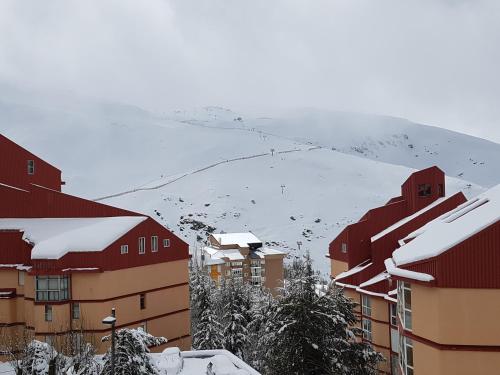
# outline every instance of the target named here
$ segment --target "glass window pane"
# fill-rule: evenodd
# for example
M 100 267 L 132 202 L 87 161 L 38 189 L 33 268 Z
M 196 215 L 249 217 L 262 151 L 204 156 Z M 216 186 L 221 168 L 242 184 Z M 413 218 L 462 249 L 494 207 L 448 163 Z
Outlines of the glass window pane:
M 51 277 L 49 278 L 48 289 L 51 290 L 58 290 L 59 288 L 59 278 L 55 278 Z
M 407 346 L 406 349 L 406 364 L 413 367 L 413 348 L 409 346 Z
M 405 289 L 404 292 L 404 294 L 405 308 L 410 309 L 411 309 L 411 290 Z
M 51 301 L 55 301 L 59 300 L 59 292 L 57 291 L 49 291 L 49 300 Z
M 404 318 L 404 324 L 406 329 L 412 329 L 412 319 L 411 312 L 405 311 Z
M 46 277 L 42 277 L 38 276 L 37 279 L 37 289 L 40 290 L 46 290 L 48 286 L 47 278 Z

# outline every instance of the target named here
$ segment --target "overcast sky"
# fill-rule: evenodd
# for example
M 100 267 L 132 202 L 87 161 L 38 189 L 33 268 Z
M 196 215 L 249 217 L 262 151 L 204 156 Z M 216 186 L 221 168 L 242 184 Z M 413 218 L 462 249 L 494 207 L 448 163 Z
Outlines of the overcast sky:
M 0 0 L 0 81 L 42 89 L 70 90 L 87 95 L 134 104 L 159 111 L 208 105 L 218 105 L 240 110 L 258 110 L 267 108 L 310 107 L 378 113 L 403 117 L 416 121 L 466 132 L 500 142 L 500 1 L 460 0 L 377 1 L 265 0 L 177 0 L 90 0 L 78 1 L 60 0 L 34 1 Z

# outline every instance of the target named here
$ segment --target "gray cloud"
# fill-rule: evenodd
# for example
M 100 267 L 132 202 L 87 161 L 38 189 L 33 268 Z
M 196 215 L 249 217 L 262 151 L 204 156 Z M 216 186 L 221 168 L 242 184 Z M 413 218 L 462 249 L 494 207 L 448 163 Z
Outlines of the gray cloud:
M 369 112 L 399 116 L 500 141 L 500 73 L 500 1 L 479 1 L 425 0 L 413 2 L 394 1 L 260 0 L 247 1 L 197 0 L 163 1 L 159 0 L 29 1 L 3 0 L 0 4 L 0 80 L 27 85 L 40 89 L 72 90 L 83 94 L 136 104 L 150 109 L 161 110 L 208 105 L 219 105 L 245 110 L 261 110 L 268 107 L 312 107 Z

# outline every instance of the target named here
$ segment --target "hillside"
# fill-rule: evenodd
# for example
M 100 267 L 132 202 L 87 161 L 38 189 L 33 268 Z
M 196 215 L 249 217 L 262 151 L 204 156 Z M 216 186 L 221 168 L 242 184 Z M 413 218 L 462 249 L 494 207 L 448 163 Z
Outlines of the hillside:
M 250 230 L 272 245 L 289 251 L 294 256 L 307 249 L 311 251 L 317 267 L 328 273 L 329 265 L 324 257 L 328 244 L 345 225 L 357 219 L 370 207 L 382 204 L 389 198 L 399 193 L 399 186 L 414 169 L 436 164 L 440 166 L 451 176 L 447 180 L 449 194 L 464 189 L 468 196 L 482 192 L 481 186 L 490 186 L 500 182 L 493 162 L 500 159 L 500 145 L 461 134 L 411 123 L 405 120 L 375 116 L 315 111 L 290 112 L 268 117 L 252 117 L 219 108 L 209 108 L 156 115 L 134 107 L 68 97 L 54 103 L 12 96 L 0 103 L 1 132 L 62 169 L 66 192 L 94 199 L 112 196 L 101 201 L 150 214 L 181 236 L 195 249 L 206 236 L 207 230 L 241 231 Z M 300 252 L 297 242 L 302 243 Z

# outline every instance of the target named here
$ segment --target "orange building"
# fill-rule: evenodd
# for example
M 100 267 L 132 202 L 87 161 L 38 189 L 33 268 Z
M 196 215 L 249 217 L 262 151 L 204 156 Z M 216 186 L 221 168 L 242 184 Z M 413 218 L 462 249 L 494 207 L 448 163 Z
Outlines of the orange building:
M 116 310 L 118 327 L 142 327 L 154 335 L 168 337 L 168 345 L 189 349 L 191 344 L 188 275 L 188 245 L 150 217 L 61 193 L 61 175 L 60 171 L 4 137 L 0 135 L 0 155 L 9 155 L 0 159 L 0 328 L 3 340 L 26 334 L 41 340 L 52 341 L 77 332 L 81 341 L 93 336 L 95 343 L 100 343 L 100 337 L 109 334 L 109 327 L 102 324 L 102 318 L 108 315 L 113 306 Z M 100 353 L 106 349 L 98 345 Z
M 358 303 L 356 310 L 363 334 L 361 339 L 372 344 L 376 350 L 382 353 L 387 360 L 378 367 L 381 373 L 399 374 L 399 340 L 397 320 L 397 298 L 396 283 L 386 269 L 384 261 L 400 246 L 400 240 L 419 228 L 466 201 L 462 192 L 449 197 L 445 197 L 445 185 L 444 174 L 437 166 L 413 173 L 403 184 L 400 196 L 392 198 L 383 206 L 371 209 L 357 222 L 347 226 L 330 244 L 328 255 L 331 261 L 331 275 L 337 285 L 343 287 L 345 294 Z
M 399 343 L 400 354 L 399 365 L 402 374 L 453 374 L 457 375 L 476 374 L 496 374 L 500 372 L 500 324 L 496 318 L 500 312 L 500 184 L 490 190 L 450 211 L 401 239 L 401 246 L 385 261 L 386 269 L 397 286 Z
M 256 287 L 268 288 L 272 293 L 276 293 L 278 288 L 282 286 L 283 276 L 283 260 L 286 254 L 281 251 L 265 247 L 260 239 L 253 234 L 248 232 L 246 233 L 225 233 L 213 234 L 209 236 L 209 245 L 203 249 L 203 264 L 208 270 L 213 280 L 218 283 L 224 278 L 229 278 L 249 283 Z

